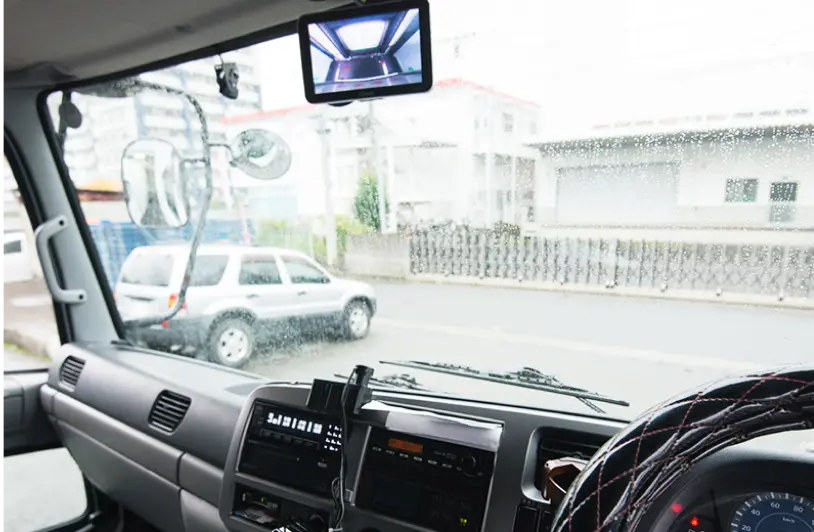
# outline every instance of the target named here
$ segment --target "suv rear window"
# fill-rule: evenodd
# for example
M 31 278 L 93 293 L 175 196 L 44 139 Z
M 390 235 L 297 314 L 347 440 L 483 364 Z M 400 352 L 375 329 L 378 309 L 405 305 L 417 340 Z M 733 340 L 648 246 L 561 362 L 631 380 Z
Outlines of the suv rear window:
M 195 286 L 199 287 L 208 286 L 214 286 L 220 283 L 230 258 L 226 255 L 200 255 L 196 258 L 190 281 L 190 286 Z
M 22 251 L 22 242 L 19 240 L 14 240 L 4 243 L 4 254 L 8 254 L 21 253 Z
M 138 255 L 132 255 L 126 260 L 121 272 L 121 282 L 128 284 L 150 286 L 159 286 L 164 287 L 169 286 L 175 259 L 172 255 L 155 253 L 142 253 Z

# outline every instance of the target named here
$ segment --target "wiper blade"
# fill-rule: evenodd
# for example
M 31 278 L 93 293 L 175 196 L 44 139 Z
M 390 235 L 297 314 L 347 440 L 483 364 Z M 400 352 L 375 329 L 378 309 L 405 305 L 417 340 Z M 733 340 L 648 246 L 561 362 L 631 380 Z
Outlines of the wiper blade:
M 627 407 L 631 405 L 626 401 L 612 398 L 587 390 L 564 384 L 555 377 L 544 373 L 535 368 L 525 367 L 517 371 L 507 372 L 492 372 L 479 370 L 468 366 L 439 363 L 432 363 L 417 361 L 380 361 L 380 363 L 465 377 L 469 378 L 521 387 L 574 397 L 593 410 L 599 413 L 605 412 L 593 402 L 600 402 Z
M 417 391 L 431 392 L 433 390 L 422 385 L 412 376 L 408 374 L 394 374 L 390 375 L 387 375 L 380 378 L 375 377 L 371 377 L 369 381 L 370 384 L 388 388 L 401 389 L 407 389 Z M 348 377 L 347 375 L 335 374 L 335 377 L 340 378 L 347 381 Z

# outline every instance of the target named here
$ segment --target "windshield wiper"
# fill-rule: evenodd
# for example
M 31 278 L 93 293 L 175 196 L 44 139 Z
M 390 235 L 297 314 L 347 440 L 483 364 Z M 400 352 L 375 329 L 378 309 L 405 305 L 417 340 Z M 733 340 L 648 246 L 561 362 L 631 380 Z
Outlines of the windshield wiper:
M 631 406 L 627 401 L 612 398 L 580 388 L 563 384 L 557 378 L 530 367 L 524 367 L 518 371 L 506 372 L 492 372 L 480 370 L 467 366 L 439 363 L 432 363 L 417 361 L 380 361 L 380 363 L 465 377 L 480 380 L 493 382 L 575 397 L 591 409 L 599 413 L 605 412 L 592 402 L 602 402 L 626 407 Z
M 388 388 L 405 389 L 416 391 L 433 392 L 433 390 L 422 385 L 412 376 L 408 374 L 391 374 L 379 378 L 375 377 L 370 377 L 369 383 L 372 385 L 376 385 Z M 335 374 L 335 377 L 345 380 L 349 379 L 347 375 Z

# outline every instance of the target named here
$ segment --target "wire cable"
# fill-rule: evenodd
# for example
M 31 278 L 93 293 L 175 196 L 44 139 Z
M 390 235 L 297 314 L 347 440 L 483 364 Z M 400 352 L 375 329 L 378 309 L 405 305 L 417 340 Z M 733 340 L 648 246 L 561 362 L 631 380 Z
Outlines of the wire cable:
M 329 532 L 342 532 L 343 528 L 343 521 L 345 513 L 345 478 L 347 461 L 346 446 L 349 435 L 349 428 L 347 410 L 347 399 L 354 374 L 352 372 L 348 378 L 343 389 L 340 399 L 341 407 L 341 424 L 340 453 L 340 467 L 339 476 L 332 483 L 331 490 L 335 508 L 335 514 L 333 526 L 329 530 Z

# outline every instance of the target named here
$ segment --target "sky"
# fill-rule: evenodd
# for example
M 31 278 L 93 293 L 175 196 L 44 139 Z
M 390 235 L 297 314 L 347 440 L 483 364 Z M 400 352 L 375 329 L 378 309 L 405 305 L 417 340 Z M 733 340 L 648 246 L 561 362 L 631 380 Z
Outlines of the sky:
M 814 14 L 813 0 L 778 0 L 760 2 L 749 0 L 683 0 L 677 3 L 654 0 L 503 0 L 493 3 L 469 0 L 430 0 L 435 80 L 458 76 L 540 104 L 547 119 L 552 122 L 608 123 L 617 120 L 658 119 L 702 113 L 725 112 L 729 113 L 804 107 L 814 109 L 814 39 L 810 30 Z M 298 45 L 294 36 L 259 45 L 256 51 L 263 87 L 264 107 L 271 110 L 304 103 Z M 453 61 L 450 51 L 457 36 L 461 55 Z

